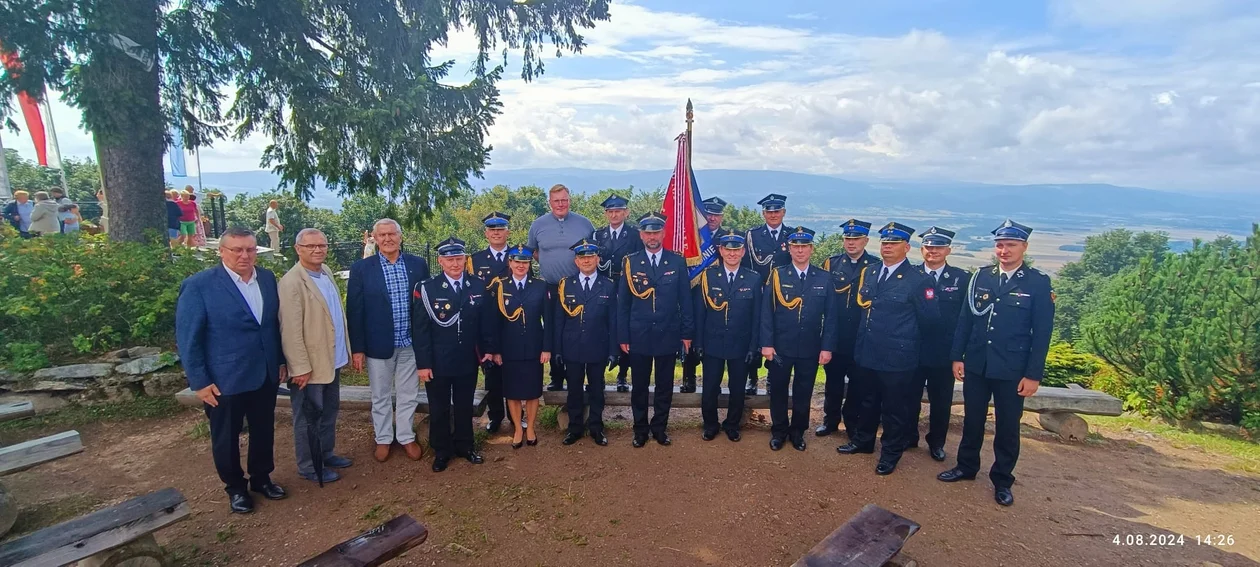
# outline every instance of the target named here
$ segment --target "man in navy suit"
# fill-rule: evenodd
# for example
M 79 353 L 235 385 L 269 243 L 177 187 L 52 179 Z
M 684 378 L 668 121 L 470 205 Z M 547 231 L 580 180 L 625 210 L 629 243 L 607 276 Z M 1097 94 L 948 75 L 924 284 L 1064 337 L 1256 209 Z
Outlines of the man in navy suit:
M 232 513 L 250 513 L 254 506 L 248 490 L 256 492 L 271 500 L 284 499 L 287 493 L 269 478 L 273 469 L 274 413 L 279 383 L 287 378 L 282 351 L 278 316 L 279 304 L 276 277 L 271 271 L 255 267 L 257 244 L 253 232 L 235 226 L 227 230 L 220 239 L 219 248 L 222 264 L 189 277 L 181 285 L 176 310 L 176 340 L 189 386 L 203 403 L 209 420 L 214 464 L 228 495 Z M 250 426 L 247 466 L 250 477 L 247 481 L 241 468 L 239 438 L 246 420 Z
M 412 342 L 411 315 L 411 289 L 429 277 L 429 266 L 423 258 L 401 252 L 401 227 L 393 219 L 382 219 L 375 222 L 372 233 L 379 253 L 355 262 L 351 267 L 347 289 L 346 308 L 352 367 L 359 372 L 367 371 L 372 397 L 372 415 L 376 447 L 373 457 L 379 462 L 387 461 L 393 443 L 397 441 L 411 460 L 419 460 L 423 453 L 415 438 L 413 419 L 419 396 L 419 384 Z

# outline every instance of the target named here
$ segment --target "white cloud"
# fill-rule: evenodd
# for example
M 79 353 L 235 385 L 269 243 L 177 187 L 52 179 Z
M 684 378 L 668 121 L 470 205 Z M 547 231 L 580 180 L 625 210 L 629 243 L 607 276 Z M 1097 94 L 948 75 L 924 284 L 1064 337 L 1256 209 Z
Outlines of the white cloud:
M 786 18 L 794 20 L 798 20 L 809 21 L 817 20 L 820 18 L 817 14 L 810 12 L 806 13 L 796 13 L 787 15 Z

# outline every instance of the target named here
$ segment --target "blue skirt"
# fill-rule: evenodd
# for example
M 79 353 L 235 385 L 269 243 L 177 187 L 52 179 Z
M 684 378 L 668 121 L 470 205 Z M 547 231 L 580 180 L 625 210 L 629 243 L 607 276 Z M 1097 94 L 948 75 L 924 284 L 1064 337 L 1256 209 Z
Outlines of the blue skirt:
M 536 358 L 531 360 L 504 360 L 502 366 L 503 397 L 508 400 L 530 400 L 542 398 L 543 389 L 543 366 Z

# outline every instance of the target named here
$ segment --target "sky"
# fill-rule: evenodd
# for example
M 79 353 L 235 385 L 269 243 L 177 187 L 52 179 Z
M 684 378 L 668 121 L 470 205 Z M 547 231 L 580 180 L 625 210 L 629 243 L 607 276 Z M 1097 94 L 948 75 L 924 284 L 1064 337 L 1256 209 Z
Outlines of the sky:
M 774 0 L 613 1 L 610 20 L 585 33 L 588 46 L 581 54 L 547 58 L 547 74 L 528 83 L 519 78 L 519 58 L 511 59 L 501 87 L 504 111 L 490 131 L 491 168 L 671 169 L 688 97 L 695 103 L 694 168 L 765 169 L 836 175 L 858 179 L 949 180 L 1001 183 L 1105 183 L 1185 191 L 1254 191 L 1260 168 L 1260 23 L 1260 2 L 1249 0 Z M 241 142 L 221 141 L 199 153 L 205 171 L 257 170 L 265 138 L 254 137 Z M 53 115 L 64 155 L 92 156 L 91 138 L 77 127 L 80 113 L 54 100 Z M 472 39 L 458 35 L 439 54 L 464 63 L 474 51 Z M 28 136 L 3 132 L 5 145 L 33 157 Z

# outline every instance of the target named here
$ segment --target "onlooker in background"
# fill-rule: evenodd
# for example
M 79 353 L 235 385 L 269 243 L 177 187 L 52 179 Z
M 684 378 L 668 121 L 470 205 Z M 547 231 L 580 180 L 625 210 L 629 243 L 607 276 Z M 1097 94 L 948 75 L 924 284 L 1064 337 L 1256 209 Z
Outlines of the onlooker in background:
M 52 200 L 47 192 L 40 191 L 35 193 L 35 205 L 31 213 L 29 232 L 34 235 L 41 236 L 60 234 L 61 228 L 58 218 L 58 204 Z
M 77 204 L 72 203 L 68 205 L 59 205 L 58 210 L 59 220 L 61 224 L 61 232 L 65 234 L 76 233 L 80 231 L 82 219 Z
M 107 204 L 103 188 L 100 188 L 96 193 L 96 198 L 101 211 L 101 215 L 97 223 L 102 233 L 108 233 L 108 221 L 109 217 Z
M 280 234 L 283 230 L 283 226 L 280 222 L 278 214 L 279 203 L 275 200 L 271 200 L 265 213 L 265 223 L 264 228 L 269 238 L 269 247 L 276 251 L 280 251 Z
M 412 340 L 411 302 L 414 286 L 429 278 L 429 268 L 425 259 L 401 252 L 401 226 L 393 219 L 381 219 L 374 224 L 373 237 L 379 249 L 378 255 L 360 260 L 351 265 L 346 300 L 352 366 L 358 372 L 367 371 L 372 397 L 372 417 L 376 444 L 374 456 L 380 463 L 388 459 L 392 443 L 397 440 L 412 461 L 422 458 L 422 450 L 415 440 L 413 419 L 419 396 L 419 382 Z
M 34 204 L 30 199 L 29 193 L 24 190 L 17 190 L 13 192 L 14 200 L 7 204 L 4 209 L 4 216 L 23 238 L 30 238 L 29 231 Z
M 529 229 L 526 246 L 534 251 L 539 264 L 539 276 L 548 284 L 549 300 L 555 304 L 559 282 L 563 279 L 577 274 L 579 270 L 573 261 L 571 247 L 575 241 L 592 236 L 595 229 L 590 220 L 579 214 L 570 210 L 570 192 L 563 184 L 555 184 L 549 191 L 549 204 L 551 211 L 535 219 Z M 552 360 L 550 364 L 550 383 L 547 389 L 551 391 L 563 391 L 566 372 L 562 361 Z
M 62 214 L 68 211 L 68 206 L 74 202 L 67 198 L 63 189 L 55 187 L 49 190 L 50 198 L 58 205 L 59 221 L 59 232 L 66 233 L 64 219 Z
M 174 190 L 166 191 L 166 202 L 168 237 L 172 249 L 179 244 L 180 236 L 180 219 L 183 213 L 178 203 L 178 192 Z
M 182 243 L 187 247 L 193 247 L 196 233 L 196 227 L 199 221 L 199 212 L 195 201 L 196 195 L 190 192 L 185 192 L 180 195 L 181 199 L 178 203 L 181 211 L 180 222 L 180 238 Z
M 210 425 L 210 436 L 215 467 L 229 497 L 230 510 L 234 513 L 253 512 L 254 504 L 247 490 L 256 492 L 271 500 L 286 498 L 285 490 L 271 481 L 270 474 L 274 469 L 274 433 L 275 407 L 279 383 L 287 379 L 280 337 L 278 289 L 274 273 L 256 266 L 257 244 L 252 231 L 235 227 L 227 230 L 218 242 L 222 264 L 190 276 L 181 284 L 176 306 L 176 342 L 189 386 L 203 403 Z M 249 425 L 248 459 L 248 482 L 240 463 L 240 435 L 247 420 Z
M 363 251 L 362 258 L 367 258 L 376 254 L 376 246 L 375 241 L 370 232 L 365 230 L 363 233 Z
M 334 454 L 335 430 L 339 407 L 340 369 L 349 364 L 349 343 L 346 320 L 332 271 L 324 264 L 328 251 L 328 240 L 318 229 L 307 228 L 298 232 L 294 242 L 299 261 L 279 281 L 281 341 L 290 376 L 290 391 L 297 467 L 300 477 L 311 481 L 332 482 L 341 477 L 334 469 L 350 467 L 351 459 Z M 312 454 L 310 434 L 312 429 L 318 436 L 318 445 L 323 454 Z M 317 474 L 313 459 L 321 459 L 324 468 Z M 312 409 L 319 414 L 318 418 L 309 414 Z M 312 428 L 311 419 L 319 419 Z

